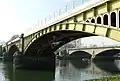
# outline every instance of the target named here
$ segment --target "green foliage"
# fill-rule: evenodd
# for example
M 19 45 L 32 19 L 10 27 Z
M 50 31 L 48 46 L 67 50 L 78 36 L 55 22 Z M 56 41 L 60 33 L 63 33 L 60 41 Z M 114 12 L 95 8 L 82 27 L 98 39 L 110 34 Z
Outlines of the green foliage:
M 87 81 L 120 81 L 120 75 L 116 75 L 116 76 L 109 77 L 105 77 L 98 79 L 88 80 L 84 80 Z

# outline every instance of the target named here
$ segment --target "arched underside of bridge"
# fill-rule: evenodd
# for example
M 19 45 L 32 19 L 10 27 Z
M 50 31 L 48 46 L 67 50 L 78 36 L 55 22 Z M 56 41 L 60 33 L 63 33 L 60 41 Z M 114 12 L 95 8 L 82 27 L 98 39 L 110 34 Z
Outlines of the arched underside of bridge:
M 61 26 L 53 26 L 53 28 L 50 27 L 47 28 L 42 30 L 41 31 L 36 33 L 30 42 L 25 48 L 24 53 L 25 55 L 29 55 L 29 56 L 33 55 L 37 56 L 35 54 L 39 55 L 45 52 L 48 52 L 49 54 L 51 50 L 52 52 L 59 48 L 60 46 L 64 45 L 64 44 L 76 39 L 79 38 L 91 36 L 102 36 L 114 39 L 115 40 L 120 41 L 119 34 L 120 36 L 120 30 L 116 29 L 115 28 L 103 25 L 94 24 L 93 22 L 93 24 L 87 23 L 68 23 L 66 24 L 61 24 Z M 46 53 L 42 56 L 50 56 L 46 54 L 48 53 Z M 46 31 L 50 28 L 51 30 L 51 31 Z M 61 27 L 61 29 L 58 28 Z M 54 30 L 51 29 L 56 29 Z M 48 51 L 46 50 L 49 50 L 49 52 Z
M 19 51 L 19 49 L 16 45 L 12 45 L 8 50 L 8 53 L 5 57 L 6 59 L 11 60 L 13 59 L 13 54 L 17 51 Z
M 42 69 L 53 69 L 51 70 L 55 69 L 55 55 L 54 53 L 58 48 L 67 43 L 78 38 L 86 37 L 91 36 L 96 36 L 93 34 L 88 33 L 77 31 L 63 30 L 61 31 L 56 31 L 45 34 L 41 36 L 31 43 L 27 49 L 24 53 L 24 56 L 27 58 L 32 58 L 33 62 L 34 60 L 34 64 L 32 64 L 32 66 L 36 66 Z
M 91 36 L 96 36 L 93 34 L 88 33 L 84 32 L 76 31 L 72 30 L 74 31 L 70 30 L 72 31 L 68 30 L 63 30 L 59 31 L 55 31 L 44 35 L 35 40 L 28 48 L 25 52 L 25 56 L 49 56 L 47 57 L 55 55 L 53 54 L 58 48 L 67 43 L 78 38 L 86 37 Z
M 106 60 L 111 59 L 113 58 L 114 59 L 113 57 L 117 57 L 118 53 L 120 53 L 120 49 L 110 49 L 105 51 L 104 51 L 96 55 L 94 59 L 97 60 L 102 59 Z
M 86 58 L 90 59 L 91 58 L 91 54 L 88 53 L 84 51 L 76 51 L 74 52 L 68 56 L 71 56 L 77 58 Z

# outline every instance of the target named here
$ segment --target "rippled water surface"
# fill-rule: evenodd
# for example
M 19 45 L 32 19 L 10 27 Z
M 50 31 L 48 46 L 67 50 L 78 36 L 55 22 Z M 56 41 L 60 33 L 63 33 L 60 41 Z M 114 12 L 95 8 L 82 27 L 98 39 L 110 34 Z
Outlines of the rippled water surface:
M 56 68 L 54 72 L 52 71 L 48 71 L 32 70 L 18 70 L 17 68 L 17 70 L 13 68 L 12 63 L 5 63 L 1 61 L 0 62 L 0 81 L 80 81 L 92 79 L 97 78 L 109 76 L 116 74 L 119 74 L 120 70 L 120 60 L 111 61 L 97 62 L 92 62 L 77 60 L 56 60 Z

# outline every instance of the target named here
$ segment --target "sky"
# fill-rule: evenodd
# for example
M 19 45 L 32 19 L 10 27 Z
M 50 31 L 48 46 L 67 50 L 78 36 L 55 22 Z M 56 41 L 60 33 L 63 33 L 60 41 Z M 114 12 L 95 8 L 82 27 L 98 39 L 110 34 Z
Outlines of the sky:
M 0 40 L 8 41 L 13 35 L 20 34 L 23 32 L 28 31 L 30 31 L 34 29 L 38 26 L 40 26 L 41 22 L 42 19 L 42 24 L 46 23 L 45 22 L 45 18 L 46 20 L 47 21 L 54 18 L 54 13 L 56 17 L 57 14 L 58 16 L 58 12 L 64 13 L 66 10 L 66 7 L 67 9 L 67 10 L 71 10 L 73 7 L 73 1 L 75 6 L 80 5 L 82 4 L 81 0 L 0 0 Z M 105 40 L 106 42 L 106 39 L 102 38 L 101 37 L 101 41 Z M 88 0 L 82 0 L 85 2 L 90 1 Z M 94 39 L 94 38 L 91 40 L 98 40 L 98 38 Z M 67 4 L 67 7 L 66 6 Z
M 10 39 L 10 37 L 18 33 L 20 33 L 26 30 L 34 27 L 36 23 L 37 25 L 38 23 L 38 19 L 40 23 L 41 20 L 45 20 L 45 18 L 52 14 L 51 18 L 53 15 L 53 13 L 61 8 L 62 10 L 63 6 L 65 9 L 65 5 L 69 3 L 69 2 L 73 0 L 59 0 L 59 2 L 58 4 L 58 0 L 0 0 L 0 40 L 5 40 L 5 41 Z
M 42 19 L 42 23 L 43 25 L 45 21 L 45 17 L 47 21 L 48 20 L 53 19 L 55 13 L 55 15 L 57 15 L 60 9 L 61 14 L 62 13 L 64 13 L 66 9 L 66 4 L 67 6 L 67 10 L 68 10 L 72 9 L 73 5 L 72 7 L 74 1 L 72 0 L 58 0 L 60 1 L 56 0 L 0 0 L 0 40 L 4 40 L 6 41 L 10 39 L 13 35 L 23 33 L 21 32 L 29 31 L 35 29 L 35 27 L 37 27 L 40 23 L 41 25 L 41 21 Z M 75 0 L 75 5 L 79 5 L 81 2 L 81 0 Z M 87 0 L 83 0 L 85 1 Z M 39 24 L 38 23 L 39 21 Z

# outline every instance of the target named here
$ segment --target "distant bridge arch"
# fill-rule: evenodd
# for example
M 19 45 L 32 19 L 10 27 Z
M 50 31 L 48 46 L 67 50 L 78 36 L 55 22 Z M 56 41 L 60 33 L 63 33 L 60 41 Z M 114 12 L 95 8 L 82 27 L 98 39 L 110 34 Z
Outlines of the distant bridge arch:
M 120 53 L 120 49 L 110 49 L 99 53 L 99 54 L 97 54 L 94 59 L 97 59 L 97 60 L 102 58 L 102 59 L 105 58 L 106 60 L 110 58 L 112 59 L 113 57 L 116 57 L 119 56 L 119 53 Z M 106 58 L 108 58 L 106 59 Z
M 86 58 L 90 59 L 92 56 L 92 55 L 85 51 L 76 51 L 69 55 L 70 56 L 80 58 Z
M 96 56 L 113 56 L 119 53 L 120 53 L 120 49 L 109 49 L 105 50 L 97 54 Z
M 112 56 L 120 52 L 120 48 L 114 47 L 98 47 L 94 48 L 81 48 L 77 49 L 73 48 L 67 50 L 70 55 L 77 51 L 84 51 L 91 55 L 99 56 L 103 56 L 102 55 L 104 56 L 106 53 L 110 53 L 111 55 L 109 56 L 113 55 Z M 119 47 L 119 46 L 118 45 L 118 47 Z

